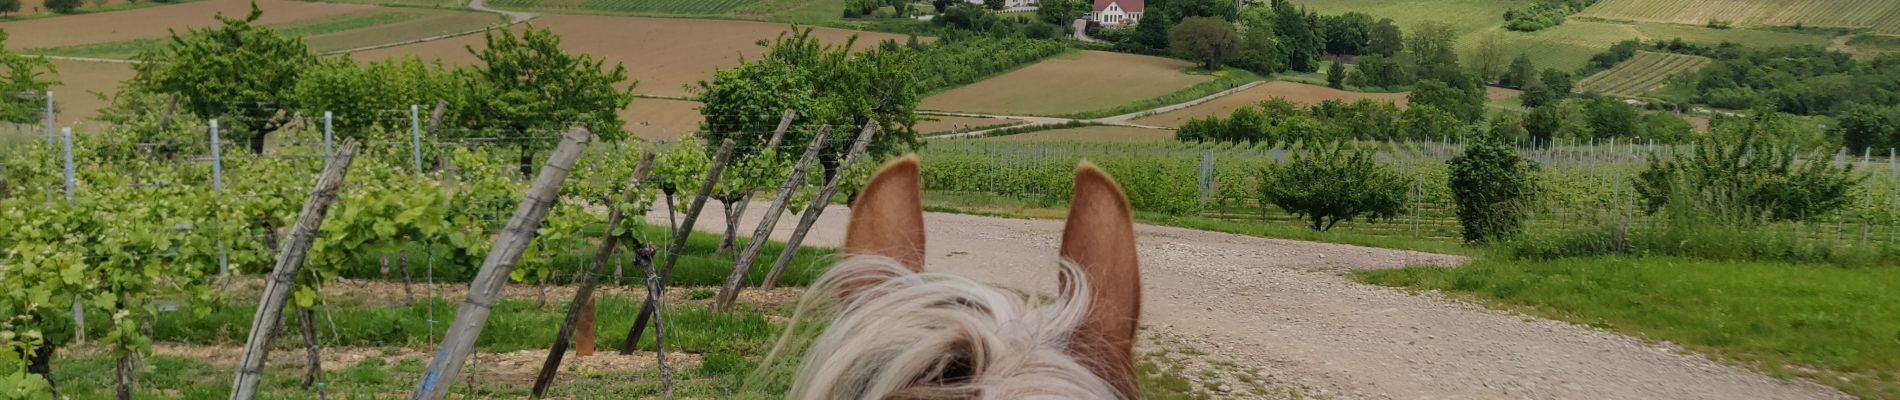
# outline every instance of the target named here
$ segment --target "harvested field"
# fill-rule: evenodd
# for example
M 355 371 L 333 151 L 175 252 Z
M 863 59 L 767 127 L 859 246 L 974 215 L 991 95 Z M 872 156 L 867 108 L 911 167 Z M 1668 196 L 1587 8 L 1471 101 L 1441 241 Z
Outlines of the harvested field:
M 626 110 L 621 111 L 620 116 L 627 123 L 626 128 L 633 137 L 655 140 L 663 140 L 683 137 L 698 131 L 700 123 L 704 120 L 699 111 L 701 103 L 691 101 L 644 98 L 636 98 Z
M 1402 107 L 1406 104 L 1406 93 L 1372 93 L 1352 92 L 1301 83 L 1281 81 L 1272 81 L 1253 88 L 1191 107 L 1166 113 L 1140 118 L 1132 121 L 1137 124 L 1165 127 L 1178 127 L 1193 119 L 1211 116 L 1227 116 L 1234 110 L 1242 107 L 1254 105 L 1273 98 L 1281 98 L 1303 105 L 1312 105 L 1328 100 L 1353 101 L 1361 99 L 1388 100 L 1398 104 Z
M 397 22 L 329 33 L 311 35 L 304 37 L 312 51 L 319 53 L 346 50 L 376 45 L 470 31 L 504 23 L 501 17 L 490 13 L 456 10 L 437 10 L 392 8 L 415 16 Z
M 1716 19 L 1728 21 L 1737 26 L 1796 26 L 1859 28 L 1870 29 L 1877 33 L 1900 33 L 1900 2 L 1889 0 L 1784 0 L 1772 1 L 1750 0 L 1605 0 L 1577 14 L 1581 16 L 1607 19 L 1662 22 L 1697 25 L 1702 25 Z
M 58 78 L 62 83 L 52 88 L 54 92 L 58 119 L 62 125 L 69 125 L 96 117 L 100 109 L 108 105 L 108 100 L 98 98 L 100 93 L 108 97 L 116 94 L 122 82 L 131 78 L 135 74 L 131 64 L 102 63 L 54 60 L 52 62 L 59 73 Z
M 1581 92 L 1593 92 L 1622 97 L 1635 97 L 1664 85 L 1668 79 L 1682 73 L 1692 72 L 1711 62 L 1709 58 L 1687 55 L 1647 52 L 1640 52 L 1637 56 L 1618 65 L 1614 68 L 1597 73 L 1580 81 L 1578 87 Z
M 603 57 L 610 63 L 621 62 L 628 68 L 631 79 L 640 81 L 638 93 L 665 96 L 685 96 L 690 94 L 687 88 L 701 80 L 710 79 L 715 69 L 736 66 L 742 57 L 758 57 L 766 48 L 754 45 L 758 40 L 770 40 L 791 27 L 785 24 L 742 21 L 625 17 L 550 15 L 536 19 L 531 25 L 548 28 L 560 35 L 567 50 Z M 425 58 L 440 58 L 450 65 L 466 65 L 477 61 L 466 47 L 481 47 L 485 39 L 481 34 L 356 53 L 354 57 L 359 60 L 377 60 L 406 53 L 416 54 Z M 884 39 L 904 40 L 903 36 L 884 33 L 859 32 L 830 28 L 815 28 L 814 34 L 827 43 L 841 44 L 855 34 L 860 36 L 856 48 L 871 48 Z
M 1167 130 L 1118 126 L 1088 126 L 1085 127 L 1051 130 L 1014 135 L 983 138 L 979 140 L 1022 142 L 1146 142 L 1172 140 L 1175 132 Z
M 927 98 L 919 106 L 923 109 L 981 113 L 1035 115 L 1063 115 L 1104 109 L 1165 95 L 1213 78 L 1207 75 L 1191 75 L 1183 72 L 1195 66 L 1190 62 L 1165 58 L 1093 51 L 1085 51 L 1074 54 L 1056 57 L 973 84 L 949 90 Z
M 1521 91 L 1519 90 L 1493 86 L 1486 86 L 1486 98 L 1490 100 L 1498 100 L 1514 98 L 1521 96 Z
M 182 32 L 188 28 L 210 26 L 218 23 L 214 16 L 220 14 L 240 18 L 250 11 L 251 2 L 247 0 L 204 0 L 196 2 L 115 12 L 76 15 L 1 23 L 0 27 L 9 33 L 8 47 L 18 49 L 59 47 L 167 37 L 175 29 Z M 286 0 L 257 0 L 256 4 L 265 12 L 258 23 L 266 25 L 278 25 L 300 21 L 317 20 L 354 12 L 373 10 L 376 6 L 340 4 Z
M 967 131 L 1016 125 L 1023 122 L 1016 120 L 993 118 L 961 117 L 949 116 L 920 116 L 914 130 L 921 134 L 930 134 L 957 131 Z

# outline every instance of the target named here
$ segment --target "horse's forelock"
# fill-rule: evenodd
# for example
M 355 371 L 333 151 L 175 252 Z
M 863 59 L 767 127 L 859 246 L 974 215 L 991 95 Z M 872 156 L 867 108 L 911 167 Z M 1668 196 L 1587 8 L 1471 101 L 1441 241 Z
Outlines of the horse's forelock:
M 1036 398 L 1110 399 L 1127 397 L 1068 353 L 1073 333 L 1088 311 L 1087 285 L 1080 269 L 1065 261 L 1060 272 L 1080 284 L 1068 287 L 1054 299 L 1035 298 L 953 274 L 913 272 L 895 259 L 855 255 L 840 262 L 818 280 L 806 294 L 795 321 L 808 313 L 832 317 L 831 323 L 806 352 L 787 399 L 908 399 L 963 398 L 1010 399 Z

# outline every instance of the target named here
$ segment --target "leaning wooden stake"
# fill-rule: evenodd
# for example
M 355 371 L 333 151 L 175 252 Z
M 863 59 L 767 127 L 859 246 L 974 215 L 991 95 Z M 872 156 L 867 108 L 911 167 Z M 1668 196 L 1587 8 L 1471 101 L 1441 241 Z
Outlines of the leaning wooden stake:
M 295 286 L 295 279 L 319 228 L 347 175 L 358 145 L 356 141 L 346 139 L 331 163 L 327 166 L 289 234 L 289 240 L 282 248 L 261 296 L 234 381 L 231 400 L 249 400 L 254 396 L 262 376 L 273 336 L 281 326 L 281 314 L 291 291 Z
M 544 396 L 553 379 L 564 356 L 570 338 L 574 337 L 577 326 L 582 318 L 592 318 L 592 295 L 598 281 L 598 273 L 617 248 L 619 241 L 615 236 L 623 221 L 622 208 L 617 204 L 609 207 L 609 213 L 605 232 L 593 261 L 580 275 L 577 289 L 565 319 L 558 331 L 545 362 L 536 379 L 531 393 L 536 399 Z M 655 157 L 654 153 L 648 152 L 642 156 L 622 193 L 620 204 L 630 203 L 636 200 Z M 590 348 L 594 333 L 589 323 L 589 329 L 579 333 Z
M 726 311 L 740 291 L 753 263 L 761 253 L 766 242 L 790 199 L 796 195 L 797 190 L 802 184 L 811 163 L 821 151 L 830 131 L 831 126 L 822 126 L 816 134 L 803 155 L 780 188 L 778 196 L 765 212 L 760 223 L 752 236 L 750 242 L 734 261 L 734 269 L 722 287 L 715 301 L 715 311 Z
M 729 161 L 735 145 L 732 140 L 727 139 L 721 145 L 701 187 L 689 207 L 682 223 L 672 232 L 673 236 L 664 262 L 655 275 L 650 273 L 647 279 L 658 281 L 648 285 L 649 289 L 641 310 L 637 316 L 620 350 L 621 355 L 630 354 L 634 351 L 641 333 L 655 310 L 659 297 L 663 294 L 665 277 L 669 275 L 685 246 L 701 211 Z
M 745 192 L 738 194 L 737 198 L 730 201 L 722 201 L 722 205 L 726 212 L 724 215 L 726 227 L 720 244 L 714 254 L 721 256 L 730 254 L 737 249 L 737 237 L 739 222 L 745 213 L 752 195 L 750 188 L 744 188 Z M 795 115 L 792 110 L 786 110 L 776 128 L 766 144 L 760 151 L 775 150 L 781 142 L 785 134 L 789 129 Z
M 818 219 L 836 191 L 840 182 L 866 150 L 879 125 L 875 120 L 866 124 L 835 175 L 828 181 L 802 215 L 798 225 L 788 239 L 784 248 L 773 267 L 763 280 L 761 290 L 773 290 L 778 280 L 791 261 L 805 236 Z
M 568 132 L 549 158 L 503 231 L 498 236 L 491 250 L 470 286 L 469 293 L 460 306 L 434 357 L 416 387 L 411 400 L 439 400 L 447 395 L 483 328 L 509 275 L 544 219 L 548 209 L 557 199 L 560 186 L 590 139 L 586 130 L 577 129 Z

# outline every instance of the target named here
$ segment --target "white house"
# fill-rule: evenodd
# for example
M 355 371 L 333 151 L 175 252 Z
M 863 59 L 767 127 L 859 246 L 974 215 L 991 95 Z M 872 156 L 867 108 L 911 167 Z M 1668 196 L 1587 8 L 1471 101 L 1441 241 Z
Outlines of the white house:
M 1015 8 L 1034 7 L 1038 6 L 1039 0 L 1005 0 L 1005 8 Z M 968 0 L 969 3 L 980 5 L 986 5 L 985 0 Z
M 1144 0 L 1095 0 L 1089 18 L 1096 23 L 1106 26 L 1116 26 L 1137 24 L 1144 14 L 1145 8 Z

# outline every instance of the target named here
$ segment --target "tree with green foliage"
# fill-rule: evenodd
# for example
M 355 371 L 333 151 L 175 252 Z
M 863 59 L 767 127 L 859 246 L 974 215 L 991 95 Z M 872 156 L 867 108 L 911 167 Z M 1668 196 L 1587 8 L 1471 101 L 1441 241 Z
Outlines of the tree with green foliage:
M 1342 63 L 1335 60 L 1328 69 L 1327 78 L 1328 86 L 1335 89 L 1344 89 L 1347 73 Z
M 1525 116 L 1518 113 L 1500 113 L 1490 119 L 1488 128 L 1484 134 L 1490 138 L 1510 142 L 1516 142 L 1528 138 L 1529 134 L 1525 126 Z
M 1080 17 L 1082 13 L 1087 11 L 1089 6 L 1080 0 L 1041 0 L 1038 5 L 1037 14 L 1043 21 L 1060 26 L 1068 26 L 1071 22 Z
M 1477 47 L 1474 52 L 1470 53 L 1469 65 L 1471 74 L 1475 76 L 1479 85 L 1493 80 L 1505 71 L 1506 65 L 1505 59 L 1506 55 L 1503 32 L 1495 31 L 1484 35 L 1479 40 Z
M 1387 18 L 1378 20 L 1373 26 L 1367 44 L 1366 54 L 1375 54 L 1390 57 L 1399 55 L 1404 49 L 1405 38 L 1403 32 L 1392 19 Z
M 127 84 L 149 92 L 178 95 L 180 108 L 204 119 L 219 119 L 229 128 L 224 135 L 235 140 L 248 141 L 252 153 L 262 154 L 266 136 L 290 122 L 299 108 L 294 101 L 294 86 L 305 69 L 316 63 L 316 58 L 303 41 L 254 24 L 263 14 L 253 3 L 249 16 L 242 18 L 216 17 L 223 24 L 213 27 L 191 29 L 184 35 L 174 34 L 169 46 L 140 55 L 135 77 Z
M 959 0 L 931 0 L 932 5 L 938 13 L 943 13 L 951 7 L 957 4 L 968 4 Z
M 1272 31 L 1264 28 L 1249 28 L 1240 34 L 1239 57 L 1234 63 L 1235 66 L 1263 75 L 1277 73 L 1285 70 L 1282 62 L 1286 57 L 1280 53 L 1280 47 Z
M 621 63 L 606 69 L 603 59 L 583 54 L 570 54 L 560 47 L 560 38 L 549 30 L 527 25 L 518 36 L 513 28 L 492 30 L 485 33 L 486 48 L 467 48 L 481 62 L 470 71 L 475 81 L 466 97 L 470 102 L 466 116 L 458 120 L 468 133 L 498 134 L 514 139 L 520 150 L 521 172 L 526 176 L 532 173 L 534 152 L 557 144 L 556 136 L 563 130 L 577 126 L 585 128 L 596 137 L 610 142 L 626 138 L 624 123 L 617 114 L 633 100 L 633 87 L 618 88 L 629 76 Z
M 1205 17 L 1190 17 L 1183 20 L 1169 32 L 1169 50 L 1177 56 L 1195 60 L 1201 63 L 1203 67 L 1209 70 L 1219 70 L 1229 61 L 1238 57 L 1240 52 L 1240 39 L 1230 23 L 1220 19 Z
M 1523 120 L 1523 127 L 1529 137 L 1539 143 L 1550 143 L 1554 138 L 1559 137 L 1559 133 L 1563 128 L 1567 117 L 1564 113 L 1566 108 L 1553 105 L 1551 106 L 1540 106 L 1532 109 Z
M 1400 133 L 1413 139 L 1434 140 L 1463 137 L 1466 130 L 1466 124 L 1458 119 L 1454 114 L 1429 104 L 1413 104 L 1400 115 L 1398 126 Z
M 1457 49 L 1457 40 L 1460 35 L 1456 28 L 1448 24 L 1434 21 L 1428 21 L 1418 25 L 1406 39 L 1406 45 L 1411 76 L 1419 80 L 1436 80 L 1457 87 L 1466 86 L 1470 79 L 1460 65 Z
M 1503 141 L 1489 138 L 1481 138 L 1470 142 L 1462 153 L 1448 161 L 1449 183 L 1456 205 L 1456 214 L 1459 220 L 1463 239 L 1468 243 L 1486 243 L 1514 236 L 1522 231 L 1524 221 L 1532 209 L 1537 187 L 1533 174 L 1538 168 L 1535 163 L 1519 154 L 1516 149 Z
M 1324 51 L 1326 44 L 1319 26 L 1317 15 L 1304 10 L 1289 7 L 1284 9 L 1276 9 L 1275 14 L 1274 30 L 1287 57 L 1286 64 L 1289 70 L 1304 72 L 1316 72 L 1319 68 L 1318 59 Z
M 1005 0 L 984 0 L 983 2 L 985 6 L 993 10 L 1002 10 L 1008 7 Z
M 1853 173 L 1853 162 L 1837 166 L 1829 162 L 1796 162 L 1797 150 L 1783 144 L 1776 129 L 1785 115 L 1767 110 L 1753 110 L 1745 123 L 1725 124 L 1699 142 L 1691 155 L 1667 159 L 1652 157 L 1649 168 L 1632 179 L 1634 188 L 1646 211 L 1652 214 L 1677 201 L 1711 216 L 1738 222 L 1815 220 L 1850 207 L 1865 177 Z M 1826 153 L 1809 154 L 1810 161 L 1824 159 Z
M 1499 86 L 1521 90 L 1525 88 L 1529 82 L 1538 78 L 1536 69 L 1528 54 L 1520 53 L 1503 72 L 1499 79 Z
M 1318 145 L 1298 153 L 1285 163 L 1270 164 L 1257 172 L 1259 190 L 1263 199 L 1294 215 L 1307 220 L 1308 227 L 1316 231 L 1327 231 L 1340 221 L 1352 221 L 1361 217 L 1370 222 L 1397 217 L 1403 210 L 1409 181 L 1394 168 L 1376 161 L 1374 151 L 1352 146 L 1346 142 L 1333 141 Z
M 1559 101 L 1548 85 L 1544 84 L 1542 80 L 1538 79 L 1529 80 L 1521 89 L 1520 101 L 1524 107 L 1531 108 L 1538 108 Z
M 8 94 L 0 99 L 0 120 L 17 124 L 27 124 L 42 120 L 45 116 L 45 92 L 58 82 L 55 77 L 57 72 L 49 60 L 44 58 L 23 56 L 7 50 L 5 45 L 8 35 L 6 31 L 0 29 L 0 70 L 0 93 Z
M 1430 105 L 1450 113 L 1464 123 L 1475 123 L 1483 118 L 1485 111 L 1485 93 L 1481 87 L 1460 87 L 1429 79 L 1419 81 L 1407 98 L 1411 106 Z
M 69 14 L 78 10 L 83 4 L 83 0 L 45 0 L 43 3 L 47 9 L 56 13 Z
M 0 0 L 0 14 L 11 14 L 20 11 L 22 4 L 20 0 Z
M 1565 72 L 1554 69 L 1547 69 L 1542 72 L 1540 79 L 1545 86 L 1550 92 L 1552 100 L 1559 100 L 1569 98 L 1575 89 L 1575 83 L 1571 75 Z
M 1367 55 L 1359 58 L 1355 69 L 1348 78 L 1348 83 L 1355 86 L 1391 89 L 1411 85 L 1413 81 L 1404 67 L 1398 60 L 1388 57 L 1376 55 Z
M 1900 111 L 1890 107 L 1883 107 L 1863 104 L 1854 107 L 1840 117 L 1834 132 L 1846 147 L 1852 150 L 1861 150 L 1900 147 Z
M 1606 97 L 1598 97 L 1584 102 L 1585 117 L 1587 122 L 1593 129 L 1593 135 L 1597 138 L 1628 138 L 1636 136 L 1637 130 L 1637 123 L 1641 117 L 1640 113 L 1633 107 L 1616 98 Z
M 411 55 L 363 64 L 345 57 L 320 62 L 303 72 L 294 88 L 296 102 L 310 114 L 333 113 L 332 126 L 338 136 L 365 139 L 376 133 L 402 132 L 410 128 L 408 119 L 390 119 L 385 114 L 391 110 L 404 110 L 413 105 L 422 107 L 422 113 L 431 112 L 436 101 L 446 102 L 443 126 L 465 126 L 458 121 L 475 111 L 470 108 L 482 102 L 468 97 L 480 84 L 472 80 L 473 75 L 459 72 L 444 66 L 440 61 L 426 61 Z
M 1136 26 L 1130 38 L 1135 44 L 1156 50 L 1166 50 L 1170 40 L 1169 35 L 1177 20 L 1166 12 L 1151 12 L 1145 14 Z
M 1359 12 L 1349 12 L 1332 16 L 1322 17 L 1323 35 L 1325 51 L 1330 54 L 1343 55 L 1354 55 L 1365 54 L 1371 43 L 1375 22 L 1372 16 Z

